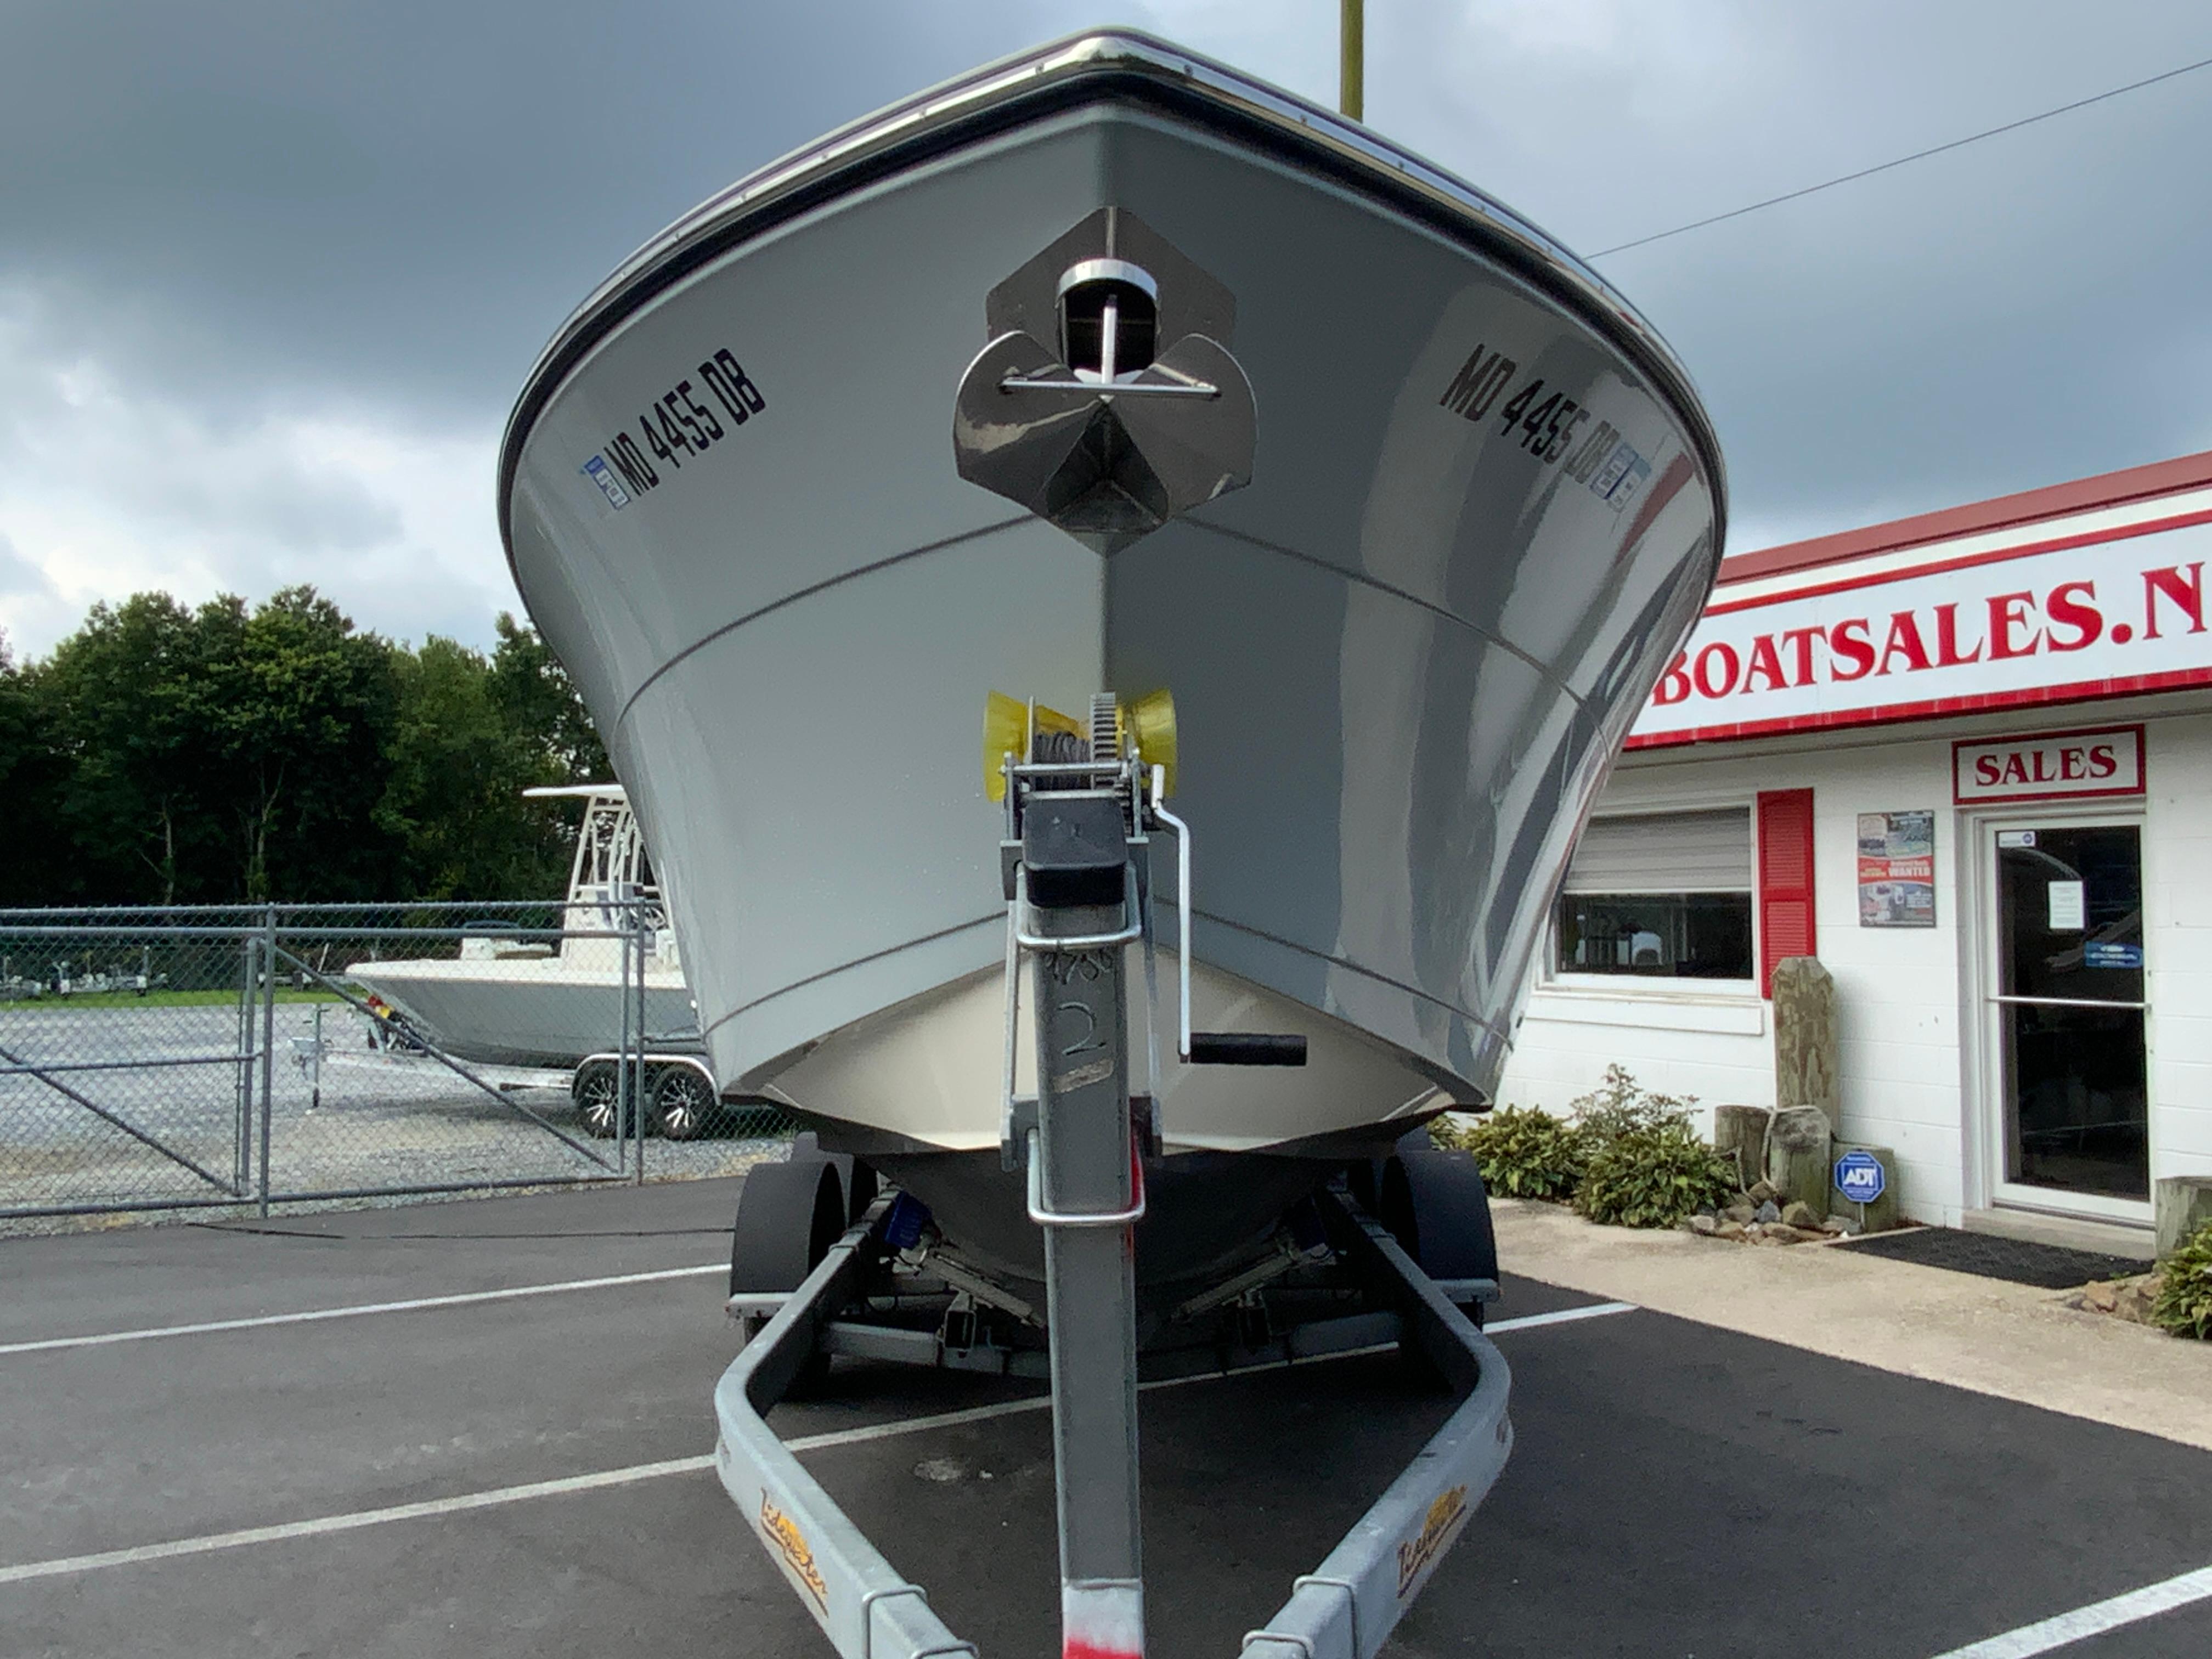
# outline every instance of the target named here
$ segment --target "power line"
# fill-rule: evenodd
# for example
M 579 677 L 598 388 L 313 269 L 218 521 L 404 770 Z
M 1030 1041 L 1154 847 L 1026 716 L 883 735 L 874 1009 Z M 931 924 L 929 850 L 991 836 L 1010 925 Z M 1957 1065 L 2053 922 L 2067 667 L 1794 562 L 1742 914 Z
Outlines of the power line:
M 1738 217 L 1898 167 L 2070 112 L 2211 66 L 2211 57 L 2172 70 L 1914 153 L 1733 210 L 1612 246 L 1583 257 L 1595 260 Z

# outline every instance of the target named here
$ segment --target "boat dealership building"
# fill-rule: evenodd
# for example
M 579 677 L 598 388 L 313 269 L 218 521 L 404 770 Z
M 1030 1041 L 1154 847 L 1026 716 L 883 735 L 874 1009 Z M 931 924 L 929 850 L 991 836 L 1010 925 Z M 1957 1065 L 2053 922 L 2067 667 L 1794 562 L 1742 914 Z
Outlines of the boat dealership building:
M 2154 1180 L 2212 1174 L 2212 643 L 2204 570 L 2212 559 L 2212 454 L 2208 453 L 1727 559 L 1708 609 L 1638 720 L 1566 875 L 1498 1100 L 1561 1110 L 1618 1062 L 1648 1089 L 1717 1103 L 1774 1104 L 1771 973 L 1784 957 L 1816 955 L 1835 981 L 1842 1138 L 1894 1149 L 1904 1213 L 1918 1220 L 2093 1243 L 2150 1229 Z

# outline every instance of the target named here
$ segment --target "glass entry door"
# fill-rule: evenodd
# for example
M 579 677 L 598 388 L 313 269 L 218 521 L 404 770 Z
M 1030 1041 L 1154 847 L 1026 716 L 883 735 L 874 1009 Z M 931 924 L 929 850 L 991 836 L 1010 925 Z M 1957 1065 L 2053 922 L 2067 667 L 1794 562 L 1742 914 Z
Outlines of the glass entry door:
M 2148 1199 L 2148 1125 L 2140 824 L 2061 823 L 1994 826 L 1996 984 L 1991 1001 L 2005 1181 L 2043 1196 L 2139 1201 Z

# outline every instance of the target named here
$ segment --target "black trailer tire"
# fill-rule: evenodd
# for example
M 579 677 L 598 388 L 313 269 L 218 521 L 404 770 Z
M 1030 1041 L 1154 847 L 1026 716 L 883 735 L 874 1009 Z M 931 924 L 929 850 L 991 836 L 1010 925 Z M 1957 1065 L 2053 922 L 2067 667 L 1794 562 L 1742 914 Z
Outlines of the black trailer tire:
M 1405 1150 L 1387 1162 L 1379 1184 L 1377 1218 L 1428 1277 L 1444 1279 L 1498 1279 L 1498 1256 L 1486 1186 L 1475 1159 L 1463 1151 Z M 1480 1324 L 1480 1304 L 1469 1316 Z
M 663 1137 L 672 1141 L 689 1141 L 712 1132 L 722 1121 L 723 1113 L 717 1091 L 708 1075 L 697 1066 L 678 1061 L 661 1067 L 651 1087 L 652 1120 Z
M 733 1227 L 731 1279 L 732 1295 L 796 1291 L 846 1230 L 843 1182 L 829 1160 L 817 1153 L 788 1162 L 756 1164 L 746 1172 Z M 829 1374 L 829 1355 L 819 1352 L 811 1357 L 787 1394 L 794 1395 L 818 1385 Z M 750 1341 L 767 1323 L 766 1318 L 750 1315 L 745 1319 L 744 1337 Z
M 592 1060 L 579 1067 L 572 1079 L 571 1091 L 583 1127 L 592 1138 L 611 1139 L 629 1127 L 621 1121 L 620 1103 L 623 1080 L 617 1062 L 606 1060 Z

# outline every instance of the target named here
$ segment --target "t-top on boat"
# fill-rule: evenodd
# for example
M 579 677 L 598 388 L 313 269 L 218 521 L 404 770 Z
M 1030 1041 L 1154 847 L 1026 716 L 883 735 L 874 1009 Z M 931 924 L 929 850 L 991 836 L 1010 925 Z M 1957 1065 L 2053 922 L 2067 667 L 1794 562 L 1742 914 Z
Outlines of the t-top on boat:
M 1364 1283 L 1371 1311 L 1470 1385 L 1448 1449 L 1406 1478 L 1270 1627 L 1283 1652 L 1373 1651 L 1504 1458 L 1504 1364 L 1462 1313 L 1494 1277 L 1479 1179 L 1464 1162 L 1393 1147 L 1442 1109 L 1486 1102 L 1570 847 L 1632 719 L 1708 593 L 1721 550 L 1724 484 L 1715 437 L 1683 368 L 1650 326 L 1592 270 L 1512 210 L 1361 127 L 1163 41 L 1106 31 L 1007 59 L 828 136 L 702 204 L 628 260 L 562 327 L 529 377 L 504 439 L 498 496 L 513 572 L 537 625 L 579 684 L 653 848 L 721 1085 L 781 1097 L 813 1126 L 819 1146 L 750 1176 L 738 1217 L 733 1307 L 762 1328 L 718 1392 L 724 1480 L 841 1650 L 924 1653 L 944 1629 L 758 1424 L 757 1408 L 840 1352 L 1052 1376 L 1057 1410 L 1066 1650 L 1098 1656 L 1141 1649 L 1134 1512 L 1134 1377 L 1195 1331 L 1215 1355 L 1289 1352 L 1299 1295 Z M 902 1274 L 920 1324 L 866 1326 L 869 1297 Z M 1344 1319 L 1316 1316 L 1297 1352 L 1352 1340 Z
M 653 927 L 641 964 L 624 964 L 625 933 L 653 916 L 661 900 L 624 789 L 617 783 L 530 788 L 532 799 L 582 799 L 585 807 L 557 939 L 504 939 L 491 923 L 481 936 L 462 939 L 457 957 L 370 960 L 349 967 L 347 975 L 399 1011 L 445 1052 L 465 1060 L 504 1066 L 570 1068 L 597 1052 L 616 1048 L 623 1034 L 623 994 L 641 1003 L 644 1041 L 664 1042 L 695 1030 L 696 1018 L 672 929 Z

